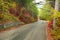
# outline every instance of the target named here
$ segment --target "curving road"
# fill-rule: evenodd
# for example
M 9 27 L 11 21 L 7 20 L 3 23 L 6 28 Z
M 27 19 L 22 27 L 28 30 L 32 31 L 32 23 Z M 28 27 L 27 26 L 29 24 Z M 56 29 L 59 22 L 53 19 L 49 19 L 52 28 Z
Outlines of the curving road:
M 47 40 L 46 30 L 47 24 L 47 22 L 45 21 L 41 21 L 43 20 L 33 23 L 22 26 L 21 27 L 14 30 L 6 31 L 2 33 L 0 33 L 0 40 Z

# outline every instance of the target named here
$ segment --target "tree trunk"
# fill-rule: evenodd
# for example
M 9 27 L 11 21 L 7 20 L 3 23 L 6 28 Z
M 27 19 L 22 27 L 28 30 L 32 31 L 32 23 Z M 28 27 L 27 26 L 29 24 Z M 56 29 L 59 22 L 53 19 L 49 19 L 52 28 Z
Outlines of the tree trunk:
M 59 11 L 59 0 L 55 0 L 55 10 L 58 11 Z M 53 27 L 57 26 L 56 25 L 56 20 L 54 16 L 53 21 Z M 55 11 L 54 13 L 56 13 Z
M 59 0 L 55 0 L 55 10 L 58 11 L 59 11 Z

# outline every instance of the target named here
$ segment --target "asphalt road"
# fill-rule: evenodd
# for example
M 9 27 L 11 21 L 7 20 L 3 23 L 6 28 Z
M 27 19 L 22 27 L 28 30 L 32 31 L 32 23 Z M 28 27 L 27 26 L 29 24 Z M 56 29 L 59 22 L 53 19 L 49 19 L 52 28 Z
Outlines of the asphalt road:
M 33 23 L 22 26 L 19 28 L 13 29 L 15 30 L 6 31 L 2 33 L 0 33 L 0 40 L 47 40 L 47 36 L 46 32 L 47 22 L 45 21 L 39 21 L 34 23 Z

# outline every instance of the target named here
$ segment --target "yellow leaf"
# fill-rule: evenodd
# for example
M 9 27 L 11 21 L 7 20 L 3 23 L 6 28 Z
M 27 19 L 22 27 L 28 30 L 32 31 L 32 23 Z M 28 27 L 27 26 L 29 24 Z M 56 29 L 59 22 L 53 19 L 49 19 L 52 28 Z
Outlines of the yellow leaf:
M 53 17 L 57 18 L 60 17 L 60 12 L 56 11 L 55 11 L 53 15 Z

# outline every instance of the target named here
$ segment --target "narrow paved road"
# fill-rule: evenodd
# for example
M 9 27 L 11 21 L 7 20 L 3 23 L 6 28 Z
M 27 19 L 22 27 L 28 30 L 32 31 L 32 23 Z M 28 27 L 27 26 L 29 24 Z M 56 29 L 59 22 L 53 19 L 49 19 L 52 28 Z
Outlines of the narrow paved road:
M 21 27 L 14 30 L 6 31 L 2 33 L 0 33 L 0 40 L 47 40 L 46 30 L 47 24 L 47 22 L 45 21 L 39 21 L 37 22 L 25 25 Z

